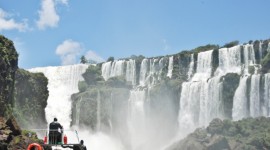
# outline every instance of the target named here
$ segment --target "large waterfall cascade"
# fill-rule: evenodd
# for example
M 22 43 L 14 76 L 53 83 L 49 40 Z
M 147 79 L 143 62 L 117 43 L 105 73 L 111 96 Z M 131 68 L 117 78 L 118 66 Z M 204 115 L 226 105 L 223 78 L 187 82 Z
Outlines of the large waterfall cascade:
M 267 74 L 265 75 L 264 98 L 264 103 L 261 103 L 262 96 L 261 85 L 261 75 L 256 73 L 260 66 L 256 62 L 255 55 L 255 51 L 252 44 L 247 44 L 245 45 L 240 45 L 229 48 L 222 48 L 218 50 L 219 55 L 219 64 L 215 71 L 214 76 L 211 77 L 212 61 L 212 51 L 200 52 L 197 59 L 197 70 L 190 81 L 182 84 L 182 88 L 180 100 L 179 123 L 180 132 L 185 133 L 190 132 L 197 127 L 202 126 L 206 126 L 214 117 L 223 118 L 224 116 L 224 109 L 222 95 L 222 76 L 223 76 L 229 73 L 236 73 L 244 76 L 240 78 L 240 82 L 235 94 L 233 101 L 232 117 L 235 121 L 249 116 L 254 117 L 265 115 L 269 112 L 268 91 L 269 91 Z M 250 67 L 254 67 L 254 75 L 250 75 L 249 70 Z M 259 49 L 260 60 L 263 58 L 261 45 Z M 194 63 L 193 57 L 189 65 L 191 71 Z M 250 78 L 250 91 L 248 91 L 247 79 Z M 191 76 L 190 70 L 187 76 Z M 243 55 L 243 61 L 242 59 L 241 55 Z
M 140 65 L 134 60 L 117 60 L 103 63 L 101 68 L 103 78 L 106 80 L 113 77 L 122 76 L 133 85 L 133 89 L 131 89 L 127 98 L 128 108 L 128 116 L 126 121 L 128 130 L 126 139 L 120 139 L 120 141 L 128 141 L 129 148 L 133 150 L 143 150 L 156 148 L 164 143 L 159 136 L 164 136 L 161 130 L 157 131 L 160 127 L 164 118 L 162 114 L 164 110 L 157 107 L 160 111 L 154 111 L 160 118 L 156 117 L 155 119 L 149 118 L 149 109 L 152 110 L 150 103 L 151 101 L 150 92 L 153 87 L 160 83 L 163 78 L 172 79 L 172 74 L 181 74 L 186 76 L 181 86 L 179 102 L 178 118 L 173 122 L 178 126 L 179 134 L 185 135 L 191 132 L 196 128 L 202 126 L 207 126 L 210 121 L 217 117 L 223 119 L 225 117 L 223 93 L 227 90 L 223 88 L 224 76 L 230 73 L 240 76 L 239 84 L 234 93 L 231 118 L 237 120 L 247 117 L 270 116 L 270 74 L 258 74 L 260 67 L 256 58 L 256 52 L 252 44 L 245 45 L 240 45 L 229 48 L 221 48 L 217 50 L 210 50 L 189 55 L 187 65 L 180 64 L 182 58 L 175 55 L 156 58 L 145 58 L 141 60 Z M 78 92 L 78 81 L 82 80 L 81 74 L 86 70 L 87 65 L 72 65 L 74 66 L 53 67 L 35 68 L 29 70 L 32 72 L 43 72 L 49 80 L 49 92 L 48 105 L 46 109 L 46 118 L 49 123 L 55 116 L 61 121 L 65 128 L 69 127 L 71 120 L 70 116 L 71 112 L 71 105 L 70 98 L 71 94 Z M 96 114 L 97 119 L 96 126 L 98 131 L 102 125 L 101 116 L 101 110 L 102 104 L 101 99 L 102 95 L 99 91 L 96 100 L 97 105 Z M 263 50 L 260 43 L 259 54 L 260 63 L 265 54 L 264 51 L 270 52 L 270 44 L 268 44 L 268 48 Z M 218 53 L 218 63 L 216 67 L 213 67 L 213 59 L 215 59 L 214 51 Z M 175 72 L 174 67 L 185 67 L 186 72 Z M 112 120 L 108 120 L 111 130 L 118 129 Z M 156 102 L 165 107 L 164 103 L 170 100 L 166 99 L 164 101 Z M 76 117 L 76 125 L 80 123 L 79 117 Z M 77 103 L 75 107 L 80 110 L 80 104 Z M 252 67 L 255 69 L 254 73 L 249 72 Z M 66 109 L 59 109 L 59 105 L 65 108 Z M 158 121 L 153 123 L 148 123 L 153 120 Z M 116 132 L 109 131 L 111 135 Z M 75 114 L 79 116 L 80 111 Z M 168 137 L 169 140 L 174 137 Z M 165 130 L 173 130 L 169 128 Z M 155 141 L 152 144 L 151 140 Z M 172 116 L 165 116 L 170 118 Z
M 47 102 L 48 103 L 46 109 L 45 107 L 46 119 L 48 123 L 52 121 L 54 117 L 57 117 L 58 119 L 62 124 L 65 129 L 68 129 L 70 125 L 71 119 L 71 101 L 70 99 L 72 94 L 78 92 L 78 82 L 83 79 L 81 75 L 83 74 L 88 67 L 88 65 L 79 64 L 79 65 L 62 66 L 58 67 L 47 67 L 35 68 L 28 70 L 31 72 L 42 72 L 48 79 L 48 84 L 49 96 Z
M 219 77 L 209 79 L 211 76 L 212 66 L 211 68 L 212 55 L 213 49 L 208 51 L 199 53 L 198 56 L 197 72 L 194 75 L 191 81 L 182 83 L 182 88 L 180 101 L 179 122 L 180 130 L 181 134 L 185 134 L 190 132 L 196 127 L 203 125 L 207 125 L 207 123 L 216 117 L 221 117 L 222 113 L 219 111 L 221 106 L 220 95 L 219 91 L 221 87 L 221 83 L 219 81 Z M 193 61 L 191 61 L 189 66 L 192 66 Z

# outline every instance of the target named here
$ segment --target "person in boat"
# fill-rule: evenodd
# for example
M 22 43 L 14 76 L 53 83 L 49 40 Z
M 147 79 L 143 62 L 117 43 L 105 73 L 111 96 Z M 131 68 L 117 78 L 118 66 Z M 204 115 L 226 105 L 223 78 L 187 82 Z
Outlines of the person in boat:
M 82 140 L 81 139 L 80 144 L 72 145 L 62 145 L 62 148 L 70 148 L 74 150 L 87 150 L 86 146 L 84 145 L 84 141 Z
M 49 143 L 52 144 L 58 144 L 62 142 L 62 138 L 63 128 L 61 124 L 56 121 L 58 121 L 57 118 L 54 118 L 54 121 L 49 124 Z

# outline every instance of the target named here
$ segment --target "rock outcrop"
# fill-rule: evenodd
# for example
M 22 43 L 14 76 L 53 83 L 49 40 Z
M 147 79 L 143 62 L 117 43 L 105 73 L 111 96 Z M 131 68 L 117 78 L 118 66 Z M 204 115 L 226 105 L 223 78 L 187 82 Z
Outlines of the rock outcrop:
M 14 117 L 12 115 L 7 121 L 4 117 L 0 117 L 0 149 L 3 150 L 25 150 L 30 143 L 35 143 L 33 142 L 42 143 L 37 137 L 36 133 L 29 131 L 21 130 Z
M 14 87 L 15 79 L 14 81 L 15 75 L 15 73 L 18 67 L 18 54 L 16 51 L 12 41 L 9 40 L 3 36 L 0 35 L 0 116 L 4 116 L 7 112 L 7 107 L 11 108 L 13 103 L 13 95 Z
M 270 118 L 262 117 L 257 118 L 248 118 L 238 121 L 233 122 L 229 120 L 225 120 L 215 119 L 211 122 L 207 128 L 201 128 L 197 129 L 192 133 L 185 138 L 178 142 L 177 142 L 166 149 L 167 150 L 226 150 L 241 150 L 245 149 L 254 150 L 259 150 L 257 149 L 263 150 L 270 149 L 270 133 L 269 135 L 270 127 Z

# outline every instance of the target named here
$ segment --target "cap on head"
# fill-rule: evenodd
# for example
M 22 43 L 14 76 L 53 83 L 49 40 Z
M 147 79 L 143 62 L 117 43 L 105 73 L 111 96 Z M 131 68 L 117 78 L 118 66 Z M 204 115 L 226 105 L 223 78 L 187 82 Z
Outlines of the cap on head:
M 54 118 L 54 121 L 57 121 L 57 118 Z

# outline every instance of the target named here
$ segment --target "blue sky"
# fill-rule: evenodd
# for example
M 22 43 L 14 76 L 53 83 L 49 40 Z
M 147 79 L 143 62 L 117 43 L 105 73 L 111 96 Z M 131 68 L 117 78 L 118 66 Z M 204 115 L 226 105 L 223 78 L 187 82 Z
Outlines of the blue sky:
M 19 53 L 19 67 L 27 69 L 35 67 L 54 66 L 74 64 L 79 62 L 79 58 L 83 55 L 90 59 L 101 62 L 112 56 L 116 58 L 125 58 L 134 55 L 143 55 L 147 57 L 174 54 L 184 50 L 195 48 L 195 47 L 208 44 L 217 44 L 222 45 L 234 40 L 238 40 L 243 43 L 252 40 L 270 38 L 270 15 L 269 11 L 270 5 L 270 0 L 158 0 L 78 0 L 26 0 L 18 2 L 18 0 L 0 0 L 0 34 L 5 36 L 14 41 L 16 49 Z

